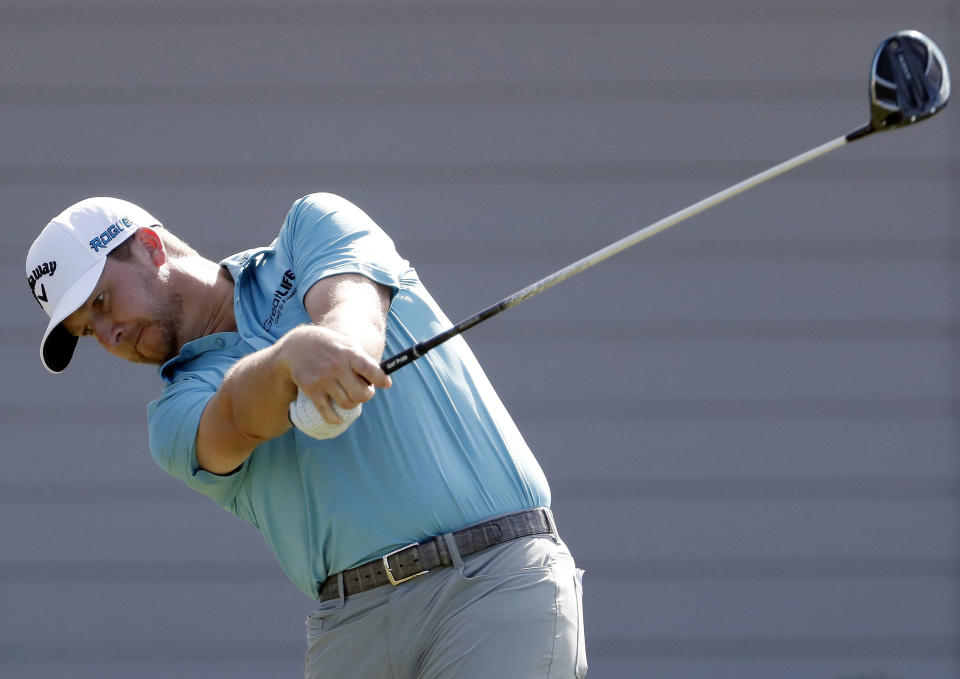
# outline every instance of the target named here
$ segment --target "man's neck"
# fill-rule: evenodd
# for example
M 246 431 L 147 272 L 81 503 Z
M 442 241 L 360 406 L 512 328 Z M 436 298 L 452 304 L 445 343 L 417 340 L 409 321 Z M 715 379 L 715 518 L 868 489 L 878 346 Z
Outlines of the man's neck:
M 218 265 L 218 272 L 214 285 L 213 298 L 216 302 L 210 316 L 209 331 L 203 334 L 212 334 L 218 332 L 236 331 L 237 327 L 234 312 L 234 282 L 226 269 Z
M 186 341 L 221 332 L 233 331 L 237 329 L 233 308 L 234 282 L 227 271 L 216 263 L 206 259 L 196 258 L 190 265 L 184 307 L 197 310 L 185 320 L 191 325 L 186 330 Z

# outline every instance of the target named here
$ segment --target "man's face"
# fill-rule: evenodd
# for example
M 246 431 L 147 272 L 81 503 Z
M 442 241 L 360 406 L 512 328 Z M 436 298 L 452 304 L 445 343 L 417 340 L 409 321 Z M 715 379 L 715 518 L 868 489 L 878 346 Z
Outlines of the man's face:
M 180 327 L 182 315 L 182 299 L 175 293 L 161 269 L 151 264 L 150 258 L 144 254 L 138 243 L 134 243 L 133 257 L 127 261 L 108 257 L 104 270 L 93 292 L 79 309 L 64 320 L 63 324 L 71 334 L 79 336 L 92 335 L 111 354 L 132 362 L 140 363 L 161 364 L 176 355 L 182 345 L 180 338 Z

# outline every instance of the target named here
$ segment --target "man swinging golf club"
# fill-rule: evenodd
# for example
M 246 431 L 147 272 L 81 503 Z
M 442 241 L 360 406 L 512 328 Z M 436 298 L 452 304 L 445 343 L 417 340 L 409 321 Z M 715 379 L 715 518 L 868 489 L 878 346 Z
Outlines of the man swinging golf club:
M 42 363 L 54 373 L 66 369 L 80 336 L 92 336 L 114 356 L 160 366 L 163 394 L 148 407 L 151 452 L 159 466 L 261 531 L 290 579 L 320 605 L 308 620 L 307 677 L 578 677 L 586 675 L 579 573 L 553 522 L 548 484 L 538 464 L 463 339 L 452 341 L 392 380 L 377 364 L 384 350 L 396 352 L 449 324 L 412 269 L 397 253 L 391 240 L 367 215 L 346 200 L 329 194 L 313 194 L 296 201 L 272 244 L 215 262 L 202 257 L 139 206 L 114 198 L 90 198 L 67 208 L 47 225 L 28 252 L 27 267 L 30 290 L 51 319 L 42 340 Z M 293 413 L 305 430 L 291 427 Z

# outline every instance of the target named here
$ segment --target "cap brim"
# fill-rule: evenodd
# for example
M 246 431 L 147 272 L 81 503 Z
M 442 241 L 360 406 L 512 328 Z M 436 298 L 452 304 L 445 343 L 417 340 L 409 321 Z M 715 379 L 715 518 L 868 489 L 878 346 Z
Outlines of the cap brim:
M 62 324 L 57 324 L 48 333 L 41 350 L 41 358 L 46 369 L 53 373 L 61 373 L 68 365 L 72 357 L 79 339 L 76 335 L 72 335 Z
M 62 324 L 63 320 L 82 306 L 96 287 L 106 263 L 105 258 L 98 260 L 74 282 L 54 310 L 41 342 L 41 359 L 45 368 L 52 373 L 60 373 L 68 366 L 78 342 L 78 337 L 70 333 Z

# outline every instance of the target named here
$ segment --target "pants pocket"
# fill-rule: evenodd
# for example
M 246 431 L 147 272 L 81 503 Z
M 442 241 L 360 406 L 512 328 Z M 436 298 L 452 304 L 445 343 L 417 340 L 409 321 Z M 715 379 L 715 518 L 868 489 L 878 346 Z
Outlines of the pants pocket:
M 340 610 L 336 605 L 337 601 L 333 600 L 329 605 L 323 605 L 308 616 L 305 623 L 309 637 L 320 634 L 331 626 L 331 621 L 334 615 Z

